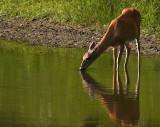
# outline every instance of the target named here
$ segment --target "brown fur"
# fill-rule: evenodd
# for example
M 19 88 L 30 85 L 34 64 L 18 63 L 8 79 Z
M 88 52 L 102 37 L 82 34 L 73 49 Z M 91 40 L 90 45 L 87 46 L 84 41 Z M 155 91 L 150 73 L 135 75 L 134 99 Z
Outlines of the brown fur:
M 117 69 L 119 66 L 119 65 L 121 58 L 122 53 L 124 49 L 124 45 L 126 48 L 126 56 L 125 65 L 127 65 L 128 60 L 131 48 L 130 44 L 127 42 L 134 40 L 135 38 L 137 42 L 138 56 L 138 67 L 140 67 L 140 46 L 139 42 L 140 34 L 140 25 L 141 17 L 140 12 L 132 8 L 127 8 L 122 11 L 122 14 L 112 21 L 109 27 L 99 44 L 95 45 L 94 43 L 91 44 L 88 51 L 83 57 L 83 61 L 80 69 L 85 69 L 92 63 L 93 63 L 96 58 L 110 46 L 114 48 L 114 57 L 115 63 L 118 62 L 117 65 Z M 117 58 L 117 47 L 120 46 L 120 53 L 119 51 L 118 60 Z M 89 60 L 90 58 L 90 62 Z

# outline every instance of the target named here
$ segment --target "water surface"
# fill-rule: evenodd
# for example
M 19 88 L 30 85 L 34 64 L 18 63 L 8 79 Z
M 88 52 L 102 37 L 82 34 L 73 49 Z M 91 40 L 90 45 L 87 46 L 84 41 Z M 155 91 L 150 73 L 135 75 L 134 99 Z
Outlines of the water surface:
M 52 127 L 103 127 L 110 126 L 108 127 L 135 126 L 156 126 L 154 127 L 160 126 L 160 110 L 159 106 L 160 102 L 160 59 L 157 57 L 142 57 L 141 71 L 140 76 L 140 83 L 137 83 L 137 55 L 131 55 L 128 65 L 128 71 L 124 72 L 123 68 L 124 56 L 123 56 L 120 67 L 120 72 L 117 83 L 117 75 L 114 73 L 113 68 L 112 54 L 102 54 L 86 71 L 81 73 L 78 69 L 82 60 L 82 56 L 86 52 L 80 49 L 42 48 L 37 48 L 29 46 L 17 46 L 20 44 L 14 44 L 14 46 L 8 42 L 6 47 L 6 42 L 1 40 L 0 43 L 0 126 L 7 127 Z

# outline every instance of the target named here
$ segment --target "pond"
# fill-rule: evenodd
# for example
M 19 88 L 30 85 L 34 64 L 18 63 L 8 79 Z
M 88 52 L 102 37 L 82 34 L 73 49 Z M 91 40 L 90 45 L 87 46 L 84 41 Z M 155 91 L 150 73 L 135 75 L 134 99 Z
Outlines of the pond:
M 128 70 L 124 72 L 123 68 L 124 56 L 122 57 L 119 75 L 114 73 L 113 66 L 112 53 L 107 54 L 103 54 L 84 72 L 80 72 L 79 69 L 85 51 L 81 49 L 50 48 L 44 47 L 25 46 L 20 44 L 0 40 L 0 126 L 7 127 L 84 127 L 108 127 L 135 126 L 143 127 L 150 126 L 160 126 L 160 110 L 159 106 L 160 102 L 160 59 L 157 57 L 146 57 L 142 56 L 140 78 L 139 84 L 137 81 L 137 55 L 131 55 L 128 65 Z

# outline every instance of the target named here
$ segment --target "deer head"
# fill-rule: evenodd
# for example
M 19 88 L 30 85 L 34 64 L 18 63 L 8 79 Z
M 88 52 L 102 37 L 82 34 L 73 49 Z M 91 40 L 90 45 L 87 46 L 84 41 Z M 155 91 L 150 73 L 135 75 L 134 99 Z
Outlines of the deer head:
M 89 47 L 88 52 L 83 56 L 83 60 L 81 65 L 80 70 L 84 70 L 95 61 L 95 60 L 100 54 L 97 52 L 96 51 L 97 47 L 95 43 L 93 42 L 92 42 Z

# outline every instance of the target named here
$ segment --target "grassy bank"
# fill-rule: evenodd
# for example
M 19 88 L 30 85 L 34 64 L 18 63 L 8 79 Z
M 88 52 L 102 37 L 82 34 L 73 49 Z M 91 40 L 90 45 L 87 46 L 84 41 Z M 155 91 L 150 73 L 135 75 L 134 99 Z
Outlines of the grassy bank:
M 17 17 L 30 19 L 37 18 L 51 18 L 51 19 L 74 24 L 88 26 L 105 27 L 107 28 L 112 19 L 113 19 L 122 13 L 120 12 L 125 8 L 131 7 L 135 8 L 139 10 L 142 16 L 142 28 L 145 33 L 160 33 L 160 1 L 158 0 L 1 0 L 0 3 L 0 15 L 4 14 L 8 17 Z

